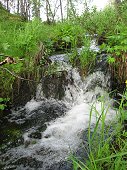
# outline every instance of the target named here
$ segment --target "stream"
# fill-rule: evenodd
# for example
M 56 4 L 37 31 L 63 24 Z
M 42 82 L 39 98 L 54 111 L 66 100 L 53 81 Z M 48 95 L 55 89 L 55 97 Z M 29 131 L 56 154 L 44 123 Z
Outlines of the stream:
M 17 144 L 8 145 L 7 148 L 2 150 L 0 155 L 1 163 L 1 169 L 6 170 L 73 170 L 72 166 L 71 161 L 67 160 L 72 153 L 78 156 L 82 156 L 87 158 L 87 153 L 82 149 L 86 146 L 85 139 L 87 142 L 87 135 L 86 135 L 89 124 L 89 114 L 93 105 L 96 109 L 92 110 L 91 125 L 91 131 L 96 123 L 97 119 L 100 115 L 102 110 L 102 105 L 100 101 L 100 97 L 104 95 L 105 107 L 105 111 L 109 106 L 108 112 L 106 112 L 106 117 L 105 124 L 111 121 L 116 117 L 116 112 L 112 106 L 113 101 L 109 97 L 108 93 L 110 90 L 110 74 L 106 70 L 106 65 L 103 60 L 105 60 L 105 56 L 100 56 L 102 57 L 98 62 L 96 67 L 93 72 L 83 79 L 80 75 L 77 69 L 72 67 L 68 62 L 67 55 L 62 54 L 60 55 L 54 55 L 49 58 L 54 62 L 58 62 L 59 64 L 58 70 L 57 70 L 59 74 L 54 74 L 43 77 L 41 83 L 38 84 L 36 91 L 36 95 L 34 98 L 27 102 L 25 106 L 11 111 L 12 113 L 7 116 L 7 119 L 10 124 L 20 129 L 22 134 L 17 141 L 16 139 Z

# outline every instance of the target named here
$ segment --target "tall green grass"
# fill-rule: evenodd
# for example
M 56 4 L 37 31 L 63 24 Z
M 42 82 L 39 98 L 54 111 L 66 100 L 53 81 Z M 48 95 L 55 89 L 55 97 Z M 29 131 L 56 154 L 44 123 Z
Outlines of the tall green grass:
M 88 147 L 85 151 L 88 155 L 88 159 L 84 157 L 84 161 L 82 161 L 78 158 L 74 156 L 70 156 L 73 164 L 73 169 L 76 170 L 80 170 L 78 169 L 85 170 L 126 170 L 127 166 L 127 134 L 126 129 L 123 128 L 124 124 L 123 125 L 124 120 L 127 120 L 127 117 L 125 108 L 127 96 L 127 92 L 122 96 L 124 96 L 122 99 L 118 109 L 118 113 L 114 122 L 113 120 L 105 124 L 106 120 L 106 114 L 108 114 L 109 108 L 108 106 L 105 110 L 105 102 L 101 101 L 102 106 L 101 107 L 101 114 L 99 113 L 95 107 L 92 107 L 90 112 L 90 116 L 88 132 Z M 93 112 L 94 110 L 98 116 L 99 115 L 100 115 L 97 119 L 96 123 L 93 130 L 91 130 L 91 120 Z

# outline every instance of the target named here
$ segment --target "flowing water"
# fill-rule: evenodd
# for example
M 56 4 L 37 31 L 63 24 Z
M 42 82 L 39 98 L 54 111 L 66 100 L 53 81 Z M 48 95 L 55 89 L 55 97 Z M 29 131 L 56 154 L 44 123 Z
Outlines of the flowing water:
M 110 74 L 103 72 L 103 68 L 100 69 L 101 66 L 83 80 L 80 76 L 77 69 L 68 64 L 67 57 L 66 55 L 57 55 L 50 58 L 55 62 L 59 60 L 60 66 L 58 69 L 59 76 L 51 75 L 49 77 L 43 78 L 42 83 L 39 84 L 37 88 L 36 97 L 30 101 L 26 103 L 24 107 L 17 110 L 18 111 L 13 110 L 11 115 L 8 116 L 9 122 L 16 125 L 22 129 L 22 142 L 16 146 L 11 148 L 8 148 L 5 152 L 1 154 L 2 166 L 3 169 L 29 170 L 37 169 L 42 170 L 72 170 L 72 166 L 66 160 L 71 153 L 77 153 L 80 149 L 81 145 L 85 139 L 83 135 L 89 124 L 89 117 L 90 111 L 92 106 L 97 109 L 93 109 L 91 121 L 91 126 L 95 124 L 102 110 L 102 106 L 100 101 L 100 97 L 104 95 L 105 107 L 109 107 L 112 102 L 107 93 L 110 88 Z M 107 123 L 115 117 L 116 113 L 111 106 L 106 113 L 106 121 Z

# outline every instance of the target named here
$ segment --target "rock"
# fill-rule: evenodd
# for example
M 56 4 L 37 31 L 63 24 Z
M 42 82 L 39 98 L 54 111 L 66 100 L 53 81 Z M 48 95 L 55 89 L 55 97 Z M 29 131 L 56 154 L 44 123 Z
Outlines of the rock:
M 13 124 L 14 124 L 19 127 L 23 130 L 34 127 L 35 127 L 36 130 L 36 126 L 37 127 L 42 130 L 45 130 L 46 128 L 45 124 L 44 123 L 54 119 L 58 117 L 63 115 L 68 109 L 64 103 L 55 101 L 56 100 L 51 100 L 49 101 L 45 100 L 41 102 L 41 105 L 36 108 L 32 110 L 29 110 L 29 108 L 24 108 L 18 111 L 14 112 L 14 114 L 11 114 L 8 120 L 10 122 Z M 29 101 L 29 105 L 33 104 L 33 101 L 31 101 L 31 104 Z
M 67 71 L 62 71 L 60 72 L 54 73 L 50 75 L 45 76 L 42 80 L 42 92 L 43 90 L 44 97 L 49 98 L 54 98 L 60 100 L 64 97 L 65 89 L 66 88 L 64 88 L 67 83 L 68 85 L 68 80 L 66 79 L 67 75 Z
M 24 142 L 24 147 L 27 148 L 30 144 L 31 143 L 29 139 L 25 141 Z
M 32 133 L 28 135 L 28 137 L 36 139 L 41 139 L 42 138 L 42 134 L 40 132 L 36 131 L 37 132 L 32 132 Z

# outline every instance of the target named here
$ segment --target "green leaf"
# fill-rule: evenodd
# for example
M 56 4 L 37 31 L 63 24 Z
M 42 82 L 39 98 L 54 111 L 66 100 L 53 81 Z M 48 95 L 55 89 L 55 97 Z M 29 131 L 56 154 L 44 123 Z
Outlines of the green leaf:
M 120 51 L 117 51 L 116 54 L 118 56 L 121 54 Z
M 0 98 L 0 102 L 3 102 L 5 100 L 2 98 Z
M 1 104 L 0 105 L 0 110 L 4 110 L 6 106 L 7 105 Z
M 68 36 L 64 37 L 61 39 L 66 42 L 70 42 L 70 37 Z
M 111 56 L 108 56 L 107 61 L 110 65 L 111 64 L 115 63 L 115 58 Z

